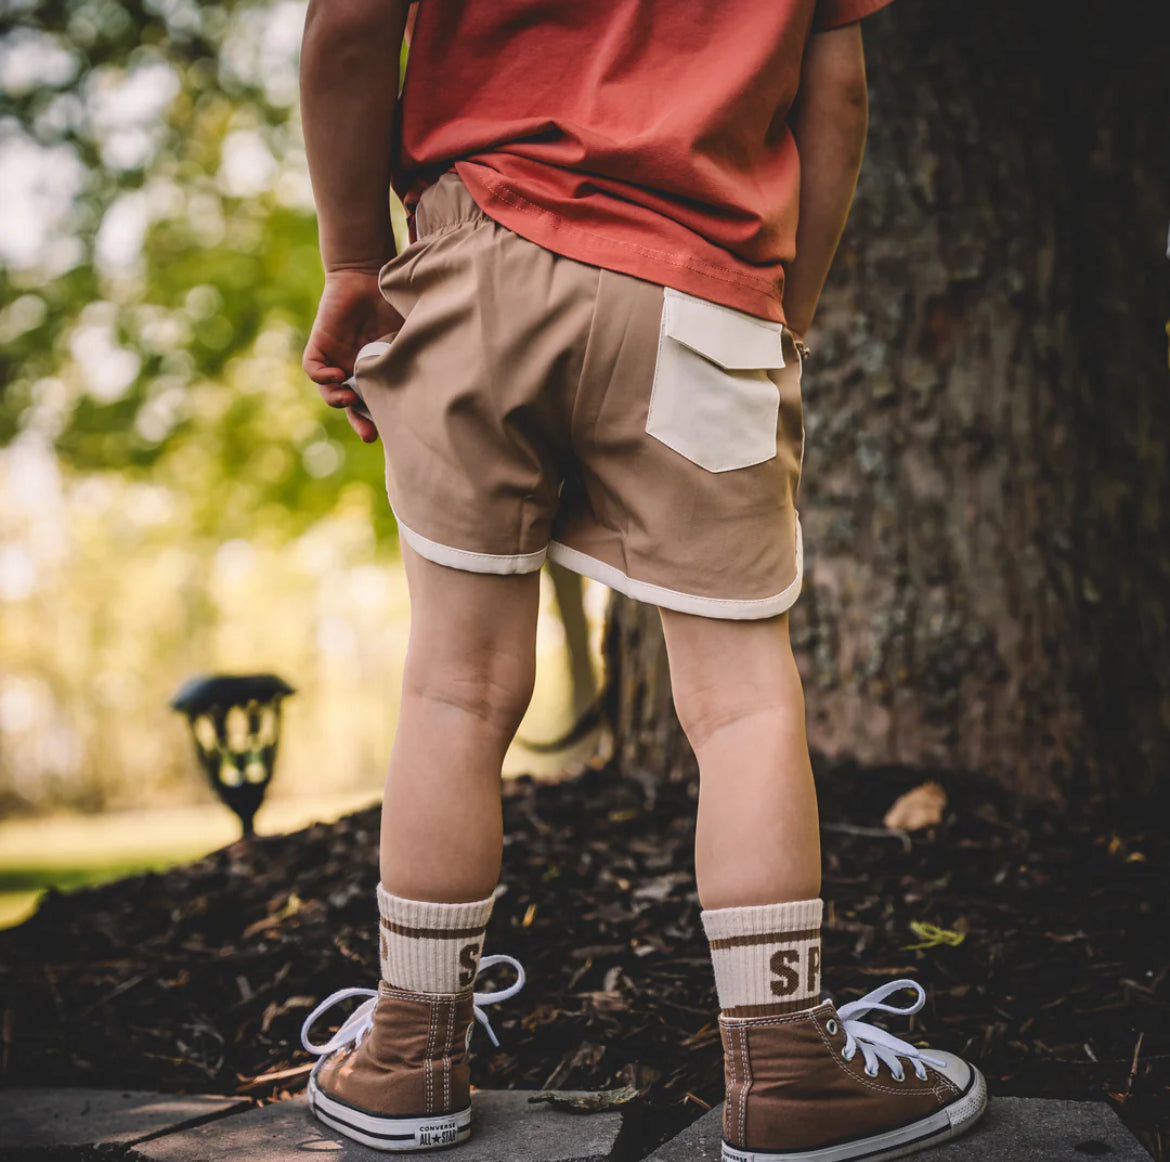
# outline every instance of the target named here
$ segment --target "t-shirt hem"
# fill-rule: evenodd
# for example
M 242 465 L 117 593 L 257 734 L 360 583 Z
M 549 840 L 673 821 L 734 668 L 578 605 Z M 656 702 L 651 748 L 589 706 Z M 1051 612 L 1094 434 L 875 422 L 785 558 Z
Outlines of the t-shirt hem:
M 500 176 L 478 164 L 455 162 L 454 167 L 481 210 L 500 225 L 546 249 L 569 258 L 701 297 L 776 322 L 786 322 L 780 296 L 765 279 L 745 276 L 741 272 L 707 263 L 695 257 L 659 250 L 635 242 L 609 237 L 569 221 L 549 209 L 535 204 L 511 188 Z
M 813 33 L 826 31 L 852 24 L 888 5 L 893 0 L 820 0 L 817 5 L 813 28 Z

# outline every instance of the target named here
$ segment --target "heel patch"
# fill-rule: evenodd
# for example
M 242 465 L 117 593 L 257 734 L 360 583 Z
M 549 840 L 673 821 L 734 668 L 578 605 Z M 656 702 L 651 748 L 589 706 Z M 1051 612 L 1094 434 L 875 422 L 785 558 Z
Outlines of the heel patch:
M 460 1139 L 461 1128 L 457 1119 L 453 1118 L 447 1118 L 440 1120 L 430 1121 L 418 1126 L 416 1133 L 417 1141 L 420 1146 L 440 1146 L 454 1144 Z

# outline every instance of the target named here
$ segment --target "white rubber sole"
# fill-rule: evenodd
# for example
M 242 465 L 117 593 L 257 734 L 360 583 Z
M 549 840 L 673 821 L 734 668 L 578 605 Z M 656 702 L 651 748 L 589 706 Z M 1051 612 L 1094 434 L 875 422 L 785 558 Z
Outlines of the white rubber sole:
M 471 1107 L 449 1114 L 414 1117 L 395 1117 L 371 1114 L 334 1099 L 319 1088 L 314 1077 L 310 1077 L 307 1092 L 309 1109 L 323 1124 L 352 1139 L 373 1149 L 389 1152 L 407 1152 L 436 1149 L 461 1143 L 470 1137 Z
M 722 1142 L 722 1162 L 856 1162 L 863 1159 L 867 1162 L 885 1162 L 923 1150 L 959 1136 L 975 1124 L 987 1107 L 987 1092 L 985 1079 L 978 1069 L 971 1065 L 972 1077 L 965 1093 L 942 1110 L 921 1120 L 878 1135 L 804 1152 L 744 1151 Z

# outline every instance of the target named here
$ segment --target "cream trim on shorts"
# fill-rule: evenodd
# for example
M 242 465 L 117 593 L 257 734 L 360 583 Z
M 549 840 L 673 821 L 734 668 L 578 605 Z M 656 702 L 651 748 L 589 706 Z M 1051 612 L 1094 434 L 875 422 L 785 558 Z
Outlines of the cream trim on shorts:
M 798 515 L 796 525 L 796 574 L 792 582 L 782 591 L 772 596 L 756 599 L 723 599 L 689 594 L 631 578 L 617 568 L 557 541 L 549 542 L 548 555 L 551 560 L 639 601 L 684 613 L 728 620 L 762 619 L 777 616 L 790 608 L 796 602 L 801 590 L 803 567 L 802 534 Z
M 684 613 L 731 620 L 763 619 L 778 616 L 794 604 L 801 591 L 803 568 L 802 526 L 796 517 L 796 576 L 785 589 L 772 596 L 756 599 L 723 599 L 689 594 L 631 578 L 617 568 L 559 542 L 551 541 L 547 548 L 527 554 L 505 555 L 488 554 L 453 548 L 426 538 L 396 519 L 400 534 L 418 554 L 437 564 L 472 572 L 505 575 L 530 573 L 539 569 L 547 558 L 639 601 Z
M 532 573 L 540 569 L 547 555 L 547 548 L 526 554 L 505 555 L 489 554 L 454 548 L 428 539 L 404 524 L 395 514 L 396 523 L 400 534 L 418 554 L 435 563 L 472 572 L 505 575 Z

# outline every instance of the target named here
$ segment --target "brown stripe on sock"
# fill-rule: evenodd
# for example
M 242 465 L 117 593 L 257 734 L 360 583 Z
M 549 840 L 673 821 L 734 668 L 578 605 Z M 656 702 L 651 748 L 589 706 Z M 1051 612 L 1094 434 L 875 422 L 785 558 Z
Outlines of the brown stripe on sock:
M 454 929 L 409 927 L 387 919 L 383 917 L 381 921 L 382 926 L 389 931 L 401 935 L 414 938 L 429 939 L 463 938 L 481 936 L 486 932 L 486 925 L 481 927 L 470 927 Z
M 730 936 L 709 941 L 709 946 L 713 950 L 752 945 L 775 943 L 793 944 L 820 938 L 820 928 L 795 931 Z
M 737 1005 L 723 1010 L 721 1015 L 731 1017 L 760 1017 L 785 1015 L 805 1011 L 810 1011 L 818 1006 L 820 1002 L 814 997 L 810 996 L 805 998 L 773 1003 Z

